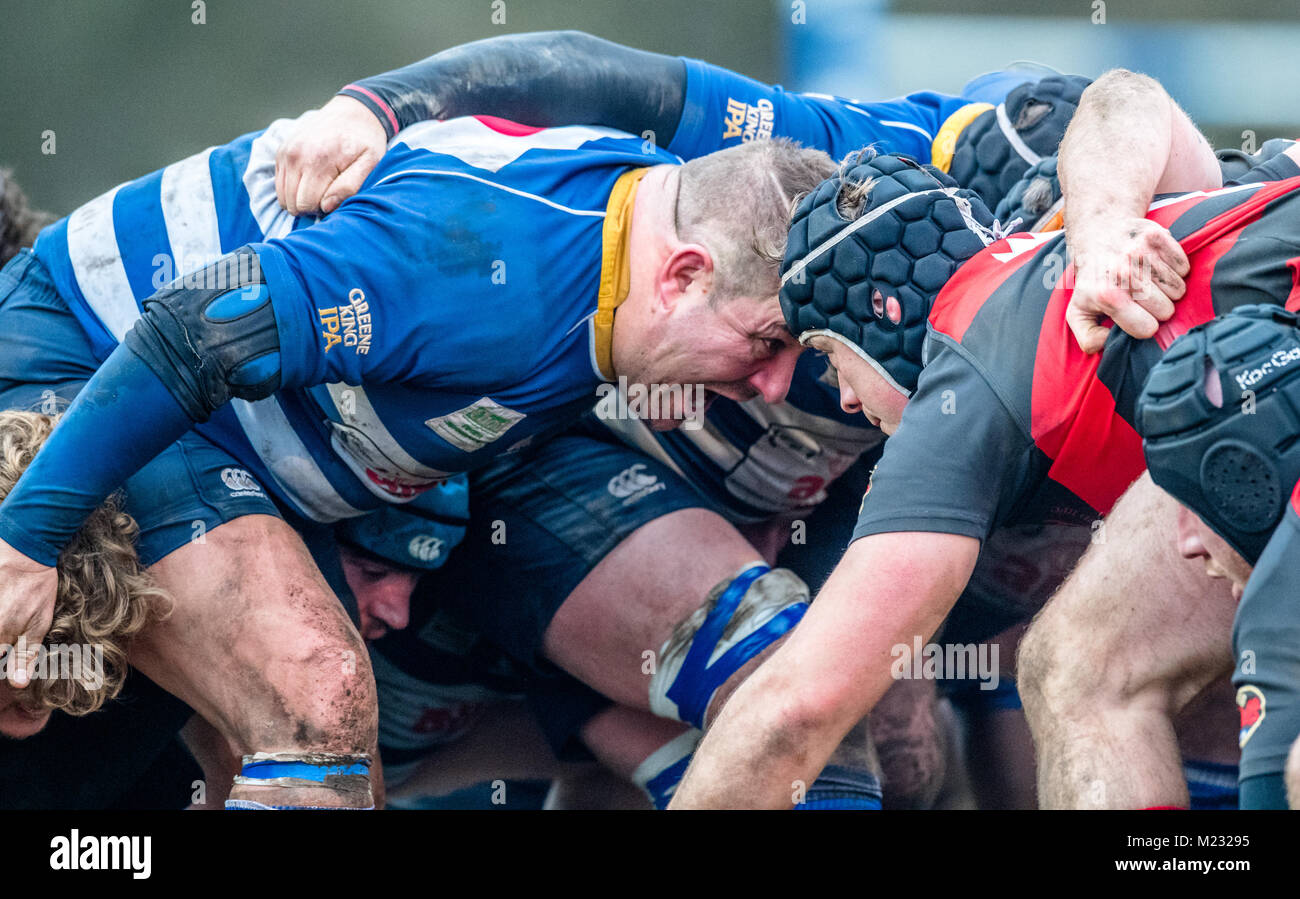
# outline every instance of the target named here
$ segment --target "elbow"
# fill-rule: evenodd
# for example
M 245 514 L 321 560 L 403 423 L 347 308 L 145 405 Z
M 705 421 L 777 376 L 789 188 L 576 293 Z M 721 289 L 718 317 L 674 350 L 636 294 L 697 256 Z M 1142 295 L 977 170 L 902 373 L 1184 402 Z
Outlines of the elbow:
M 1161 84 L 1155 78 L 1123 68 L 1116 68 L 1103 73 L 1084 90 L 1081 96 L 1080 107 L 1087 106 L 1103 110 L 1128 104 L 1141 97 L 1163 97 L 1167 95 Z

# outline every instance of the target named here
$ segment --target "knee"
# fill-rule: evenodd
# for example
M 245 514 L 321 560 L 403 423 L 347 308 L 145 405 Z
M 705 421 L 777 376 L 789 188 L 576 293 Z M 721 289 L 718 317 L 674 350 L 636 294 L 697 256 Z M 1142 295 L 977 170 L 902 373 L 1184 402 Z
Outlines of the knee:
M 1286 791 L 1289 805 L 1292 810 L 1300 809 L 1300 737 L 1293 744 L 1286 763 L 1285 772 Z
M 284 712 L 283 729 L 294 748 L 343 753 L 368 751 L 377 738 L 378 718 L 376 685 L 367 652 L 361 639 L 344 618 L 345 627 L 308 627 L 294 637 L 293 644 L 278 669 L 267 672 L 271 688 L 281 696 Z
M 650 683 L 650 708 L 656 714 L 688 723 L 702 729 L 729 695 L 758 663 L 800 621 L 809 603 L 809 590 L 802 580 L 790 570 L 755 564 L 715 586 L 699 609 L 680 624 L 660 649 L 659 660 Z
M 1053 678 L 1053 669 L 1064 661 L 1058 659 L 1050 622 L 1041 618 L 1034 621 L 1023 636 L 1018 649 L 1016 671 L 1016 682 L 1024 704 L 1028 707 L 1045 701 L 1049 692 L 1058 687 Z

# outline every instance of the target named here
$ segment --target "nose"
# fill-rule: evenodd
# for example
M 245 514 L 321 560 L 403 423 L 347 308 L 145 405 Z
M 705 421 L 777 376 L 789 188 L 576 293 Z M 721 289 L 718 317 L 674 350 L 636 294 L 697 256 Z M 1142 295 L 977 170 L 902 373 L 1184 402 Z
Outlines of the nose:
M 768 404 L 782 403 L 788 393 L 799 355 L 803 348 L 799 346 L 792 346 L 783 350 L 764 363 L 746 382 L 759 393 Z
M 370 588 L 370 615 L 384 623 L 391 630 L 401 630 L 409 624 L 410 612 L 410 597 L 415 584 L 415 576 L 395 573 L 384 578 Z
M 858 414 L 862 412 L 862 405 L 852 388 L 842 376 L 839 380 L 840 404 L 843 411 L 850 414 Z
M 1193 512 L 1180 504 L 1177 519 L 1177 533 L 1178 549 L 1182 557 L 1189 559 L 1195 559 L 1210 556 L 1198 535 Z

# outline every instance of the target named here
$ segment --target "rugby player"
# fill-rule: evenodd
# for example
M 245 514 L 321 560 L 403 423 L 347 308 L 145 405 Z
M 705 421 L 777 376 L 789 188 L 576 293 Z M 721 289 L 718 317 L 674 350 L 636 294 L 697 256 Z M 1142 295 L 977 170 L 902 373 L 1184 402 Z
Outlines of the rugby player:
M 1138 418 L 1151 478 L 1181 503 L 1177 541 L 1183 554 L 1204 562 L 1208 576 L 1229 579 L 1238 604 L 1232 634 L 1237 705 L 1240 711 L 1241 808 L 1287 808 L 1300 806 L 1300 782 L 1295 745 L 1300 745 L 1300 632 L 1297 628 L 1295 577 L 1296 541 L 1300 534 L 1300 459 L 1295 450 L 1295 437 L 1300 433 L 1295 366 L 1300 359 L 1300 319 L 1275 307 L 1244 307 L 1180 337 L 1152 371 L 1138 403 Z
M 809 776 L 850 724 L 871 708 L 890 683 L 890 648 L 933 633 L 968 579 L 990 529 L 1006 522 L 1063 519 L 1091 527 L 1143 471 L 1140 445 L 1130 423 L 1139 380 L 1158 358 L 1163 344 L 1114 332 L 1103 356 L 1085 356 L 1073 342 L 1064 317 L 1070 291 L 1062 233 L 1001 237 L 979 198 L 905 159 L 868 157 L 844 179 L 832 179 L 799 206 L 784 268 L 782 301 L 792 333 L 828 354 L 840 375 L 842 402 L 892 433 L 861 509 L 854 543 L 791 638 L 733 695 L 704 741 L 674 800 L 674 805 L 785 805 L 790 782 Z M 1264 285 L 1292 284 L 1284 236 L 1270 254 L 1223 253 L 1256 217 L 1284 235 L 1296 180 L 1172 198 L 1150 213 L 1179 239 L 1193 266 L 1216 250 L 1215 279 L 1195 279 L 1195 294 L 1180 303 L 1173 322 L 1183 330 L 1237 304 L 1272 298 Z M 1071 581 L 1098 576 L 1088 561 L 1101 557 L 1113 577 L 1118 563 L 1104 554 L 1142 549 L 1143 564 L 1121 556 L 1119 575 L 1153 608 L 1185 591 L 1206 593 L 1199 575 L 1139 538 L 1159 500 L 1147 480 L 1119 505 Z M 1078 643 L 1101 615 L 1118 619 L 1128 597 L 1112 594 L 1068 634 L 1021 653 L 1021 664 L 1056 676 L 1065 666 L 1041 652 L 1072 653 L 1078 658 L 1070 677 L 1097 682 L 1119 673 Z M 1160 191 L 1199 188 L 1219 173 L 1211 152 L 1209 165 L 1170 166 L 1156 186 Z M 1186 786 L 1178 776 L 1170 802 L 1147 802 L 1101 789 L 1096 804 L 1186 804 Z M 1280 156 L 1251 175 L 1300 174 L 1293 160 Z M 1064 800 L 1040 775 L 1040 802 L 1083 805 L 1084 795 Z M 1070 129 L 1086 132 L 1088 91 Z M 1069 740 L 1053 741 L 1079 756 Z M 1042 763 L 1059 771 L 1060 759 Z
M 756 398 L 743 405 L 720 400 L 710 407 L 702 430 L 655 434 L 636 422 L 601 420 L 498 464 L 475 479 L 473 519 L 483 523 L 445 573 L 440 594 L 467 606 L 464 612 L 529 665 L 557 664 L 620 702 L 679 717 L 677 703 L 657 694 L 673 686 L 641 663 L 643 654 L 664 647 L 678 622 L 691 622 L 701 597 L 712 596 L 759 562 L 771 563 L 796 521 L 803 522 L 838 475 L 881 440 L 878 430 L 835 408 L 822 361 L 801 360 L 786 405 L 775 408 Z M 1077 83 L 1056 81 L 1045 91 L 1023 90 L 1000 111 L 985 103 L 924 93 L 878 105 L 784 92 L 696 61 L 670 59 L 571 34 L 498 38 L 445 52 L 410 68 L 350 85 L 282 148 L 277 179 L 278 194 L 290 209 L 311 209 L 322 192 L 324 209 L 359 182 L 391 128 L 418 118 L 474 110 L 546 122 L 591 119 L 670 139 L 667 149 L 686 154 L 780 133 L 841 154 L 869 143 L 881 143 L 970 168 L 969 180 L 999 193 L 1030 163 L 1020 154 L 1052 153 L 1073 107 L 1061 90 Z M 698 727 L 739 680 L 718 674 L 712 699 L 694 711 Z M 736 109 L 771 113 L 752 134 L 733 124 Z M 768 632 L 736 666 L 766 650 L 785 629 Z M 998 168 L 988 175 L 976 170 L 976 134 L 983 143 L 979 158 L 994 158 Z M 548 50 L 562 43 L 567 64 L 558 71 Z M 514 537 L 501 546 L 488 523 L 499 523 Z M 600 425 L 609 427 L 638 452 L 620 447 Z M 1015 119 L 1014 141 L 994 124 Z M 477 573 L 490 565 L 496 575 L 485 585 Z M 844 535 L 817 541 L 827 548 L 848 536 Z M 1029 77 L 1007 72 L 997 84 Z M 746 540 L 713 512 L 719 512 L 750 539 Z
M 33 254 L 21 254 L 3 272 L 3 402 L 30 406 L 46 391 L 79 397 L 0 510 L 0 640 L 39 642 L 49 618 L 54 558 L 85 514 L 122 482 L 141 528 L 140 556 L 176 601 L 172 617 L 141 635 L 136 664 L 237 740 L 242 752 L 343 757 L 343 763 L 315 766 L 317 778 L 356 777 L 346 787 L 238 784 L 231 798 L 267 805 L 371 805 L 364 759 L 376 739 L 373 681 L 361 642 L 283 516 L 329 521 L 411 498 L 440 480 L 561 427 L 590 405 L 596 385 L 620 375 L 640 385 L 705 384 L 714 394 L 784 396 L 799 349 L 785 333 L 775 301 L 775 269 L 753 247 L 780 248 L 790 200 L 832 170 L 825 154 L 774 141 L 739 148 L 679 167 L 679 159 L 608 128 L 532 129 L 491 120 L 463 119 L 417 126 L 395 141 L 363 191 L 320 223 L 290 216 L 274 204 L 273 160 L 284 122 L 111 191 L 42 232 Z M 668 419 L 690 417 L 678 388 Z M 19 658 L 9 682 L 21 688 L 26 664 Z M 259 775 L 280 764 L 254 760 Z

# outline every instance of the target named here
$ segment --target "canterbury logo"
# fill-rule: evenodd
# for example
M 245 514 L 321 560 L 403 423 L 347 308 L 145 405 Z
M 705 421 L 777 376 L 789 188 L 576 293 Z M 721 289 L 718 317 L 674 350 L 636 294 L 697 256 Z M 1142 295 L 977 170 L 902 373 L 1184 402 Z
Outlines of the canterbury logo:
M 608 491 L 615 497 L 624 498 L 658 483 L 656 475 L 645 473 L 645 464 L 638 463 L 621 472 L 608 482 Z
M 221 471 L 220 477 L 223 483 L 233 492 L 251 491 L 261 493 L 261 488 L 257 481 L 245 470 L 236 468 L 226 468 Z
M 430 535 L 419 535 L 412 538 L 408 546 L 408 552 L 414 558 L 424 562 L 431 562 L 440 556 L 444 541 L 440 538 Z

